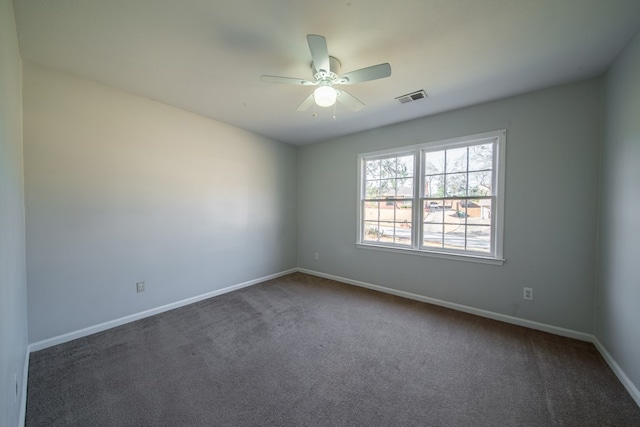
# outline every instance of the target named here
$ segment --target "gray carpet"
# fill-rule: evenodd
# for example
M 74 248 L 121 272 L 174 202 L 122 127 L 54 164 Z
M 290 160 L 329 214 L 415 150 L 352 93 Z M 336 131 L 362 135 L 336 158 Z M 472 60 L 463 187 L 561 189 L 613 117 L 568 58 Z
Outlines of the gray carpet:
M 640 426 L 640 411 L 593 345 L 302 274 L 296 273 L 31 354 L 30 362 L 26 425 L 36 426 L 418 426 Z

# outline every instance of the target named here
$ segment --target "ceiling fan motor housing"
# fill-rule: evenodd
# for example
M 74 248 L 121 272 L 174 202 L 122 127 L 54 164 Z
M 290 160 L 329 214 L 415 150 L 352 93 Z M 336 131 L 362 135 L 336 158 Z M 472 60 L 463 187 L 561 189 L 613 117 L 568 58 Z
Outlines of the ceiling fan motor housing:
M 311 64 L 311 66 L 315 80 L 322 84 L 323 81 L 326 84 L 331 84 L 335 83 L 338 79 L 340 75 L 341 68 L 341 64 L 339 60 L 333 56 L 329 56 L 330 68 L 329 72 L 321 71 L 317 70 L 314 63 Z

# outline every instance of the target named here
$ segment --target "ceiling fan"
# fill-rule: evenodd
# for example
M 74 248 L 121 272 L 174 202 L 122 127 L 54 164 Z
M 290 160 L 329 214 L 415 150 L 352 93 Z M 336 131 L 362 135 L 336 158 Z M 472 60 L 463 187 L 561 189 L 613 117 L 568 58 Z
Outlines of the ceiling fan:
M 350 85 L 387 77 L 391 76 L 391 68 L 389 63 L 378 64 L 347 73 L 340 77 L 340 62 L 335 57 L 329 56 L 325 37 L 313 34 L 308 34 L 307 39 L 312 59 L 312 65 L 313 81 L 299 78 L 265 75 L 261 75 L 261 80 L 267 82 L 290 84 L 308 86 L 319 86 L 298 106 L 297 111 L 305 111 L 315 102 L 318 106 L 327 107 L 334 105 L 337 100 L 356 112 L 364 107 L 364 103 L 346 91 L 334 88 L 333 85 Z

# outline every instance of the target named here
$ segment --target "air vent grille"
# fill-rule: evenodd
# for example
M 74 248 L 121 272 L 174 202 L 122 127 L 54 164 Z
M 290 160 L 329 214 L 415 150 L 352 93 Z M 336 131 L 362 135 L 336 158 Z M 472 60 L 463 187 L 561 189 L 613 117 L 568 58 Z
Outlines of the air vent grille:
M 399 103 L 404 104 L 422 99 L 423 99 L 427 98 L 427 94 L 424 90 L 420 90 L 415 92 L 400 96 L 395 98 Z

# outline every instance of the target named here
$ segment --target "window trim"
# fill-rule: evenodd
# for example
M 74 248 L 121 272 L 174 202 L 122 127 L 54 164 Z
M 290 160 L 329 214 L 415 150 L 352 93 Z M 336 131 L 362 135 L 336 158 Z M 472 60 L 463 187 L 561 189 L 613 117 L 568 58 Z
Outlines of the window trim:
M 359 248 L 447 259 L 460 260 L 497 265 L 501 265 L 505 262 L 503 250 L 504 246 L 504 218 L 506 142 L 506 129 L 499 130 L 400 147 L 372 152 L 358 154 L 357 161 L 357 189 L 358 193 L 357 202 L 357 237 L 356 246 Z M 423 246 L 421 236 L 423 227 L 422 220 L 422 203 L 424 191 L 424 170 L 425 166 L 423 160 L 425 151 L 435 151 L 440 148 L 445 149 L 470 146 L 477 142 L 494 138 L 493 173 L 493 179 L 492 184 L 495 188 L 496 212 L 492 213 L 491 222 L 493 253 L 485 255 L 477 252 L 464 252 L 452 250 L 429 248 Z M 414 154 L 414 174 L 412 206 L 412 246 L 402 246 L 391 244 L 382 244 L 364 241 L 364 225 L 363 216 L 364 184 L 363 169 L 365 161 L 400 155 Z

